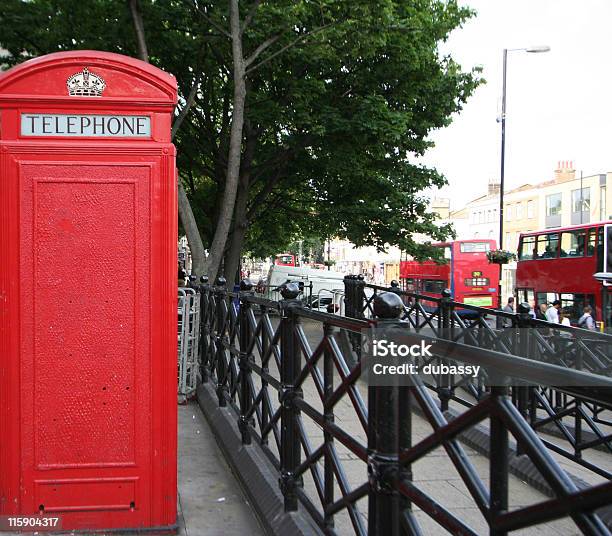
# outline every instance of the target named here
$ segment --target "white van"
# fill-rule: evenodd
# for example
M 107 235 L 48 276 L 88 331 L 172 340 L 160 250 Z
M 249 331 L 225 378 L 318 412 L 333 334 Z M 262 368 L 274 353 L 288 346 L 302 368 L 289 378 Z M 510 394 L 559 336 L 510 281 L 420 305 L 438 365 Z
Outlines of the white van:
M 267 279 L 264 283 L 265 286 L 258 285 L 258 292 L 268 298 L 277 300 L 282 298 L 276 289 L 286 282 L 295 282 L 304 284 L 304 290 L 300 298 L 315 301 L 321 306 L 332 302 L 332 296 L 344 292 L 344 274 L 328 270 L 315 269 L 306 267 L 297 267 L 272 265 L 270 268 Z

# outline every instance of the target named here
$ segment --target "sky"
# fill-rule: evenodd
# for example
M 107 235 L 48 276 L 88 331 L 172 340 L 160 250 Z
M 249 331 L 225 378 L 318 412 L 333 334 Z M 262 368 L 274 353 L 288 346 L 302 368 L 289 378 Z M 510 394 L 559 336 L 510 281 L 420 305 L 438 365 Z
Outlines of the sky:
M 449 127 L 435 132 L 430 138 L 436 145 L 421 161 L 426 165 L 435 167 L 447 177 L 449 185 L 436 193 L 436 197 L 450 197 L 452 210 L 462 208 L 466 202 L 485 193 L 489 179 L 500 179 L 501 126 L 496 120 L 501 110 L 502 50 L 548 44 L 550 52 L 537 54 L 515 51 L 508 53 L 507 78 L 505 190 L 527 183 L 536 183 L 551 179 L 558 161 L 573 161 L 576 170 L 587 175 L 612 171 L 610 128 L 612 124 L 612 0 L 459 0 L 477 11 L 477 15 L 451 34 L 449 40 L 440 47 L 441 53 L 448 53 L 466 69 L 480 65 L 487 83 L 478 88 Z

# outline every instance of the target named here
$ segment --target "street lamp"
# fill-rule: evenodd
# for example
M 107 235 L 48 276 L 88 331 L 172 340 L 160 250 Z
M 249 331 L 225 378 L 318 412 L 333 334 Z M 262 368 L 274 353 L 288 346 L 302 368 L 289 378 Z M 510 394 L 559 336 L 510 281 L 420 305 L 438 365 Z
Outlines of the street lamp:
M 504 212 L 504 187 L 505 165 L 505 131 L 506 109 L 506 91 L 507 69 L 507 58 L 508 52 L 518 51 L 522 51 L 530 53 L 544 53 L 550 51 L 550 46 L 533 46 L 525 48 L 503 49 L 503 73 L 502 96 L 501 125 L 501 170 L 500 177 L 499 226 L 499 250 L 503 249 L 503 234 Z M 498 307 L 502 309 L 502 275 L 503 265 L 500 264 L 498 291 Z

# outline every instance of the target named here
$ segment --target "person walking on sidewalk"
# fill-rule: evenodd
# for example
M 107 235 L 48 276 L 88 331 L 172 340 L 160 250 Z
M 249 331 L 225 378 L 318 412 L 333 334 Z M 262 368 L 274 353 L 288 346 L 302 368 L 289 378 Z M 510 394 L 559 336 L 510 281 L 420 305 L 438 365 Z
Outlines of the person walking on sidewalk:
M 559 309 L 561 308 L 561 304 L 560 300 L 554 300 L 551 307 L 546 310 L 546 320 L 549 322 L 558 324 L 560 322 L 559 315 Z
M 585 328 L 592 331 L 596 331 L 597 327 L 595 322 L 592 316 L 592 308 L 588 305 L 583 308 L 583 314 L 578 321 L 578 327 Z

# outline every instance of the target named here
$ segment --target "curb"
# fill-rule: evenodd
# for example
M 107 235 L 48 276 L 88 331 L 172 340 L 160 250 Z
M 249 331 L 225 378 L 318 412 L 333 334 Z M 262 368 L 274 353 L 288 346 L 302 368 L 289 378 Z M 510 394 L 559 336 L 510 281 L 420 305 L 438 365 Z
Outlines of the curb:
M 251 445 L 243 445 L 237 425 L 237 415 L 230 407 L 218 407 L 218 398 L 210 383 L 198 385 L 197 394 L 198 403 L 214 434 L 217 442 L 233 472 L 247 496 L 263 528 L 266 535 L 283 536 L 317 536 L 323 534 L 315 524 L 300 511 L 285 513 L 283 497 L 278 484 L 279 473 L 256 442 Z

